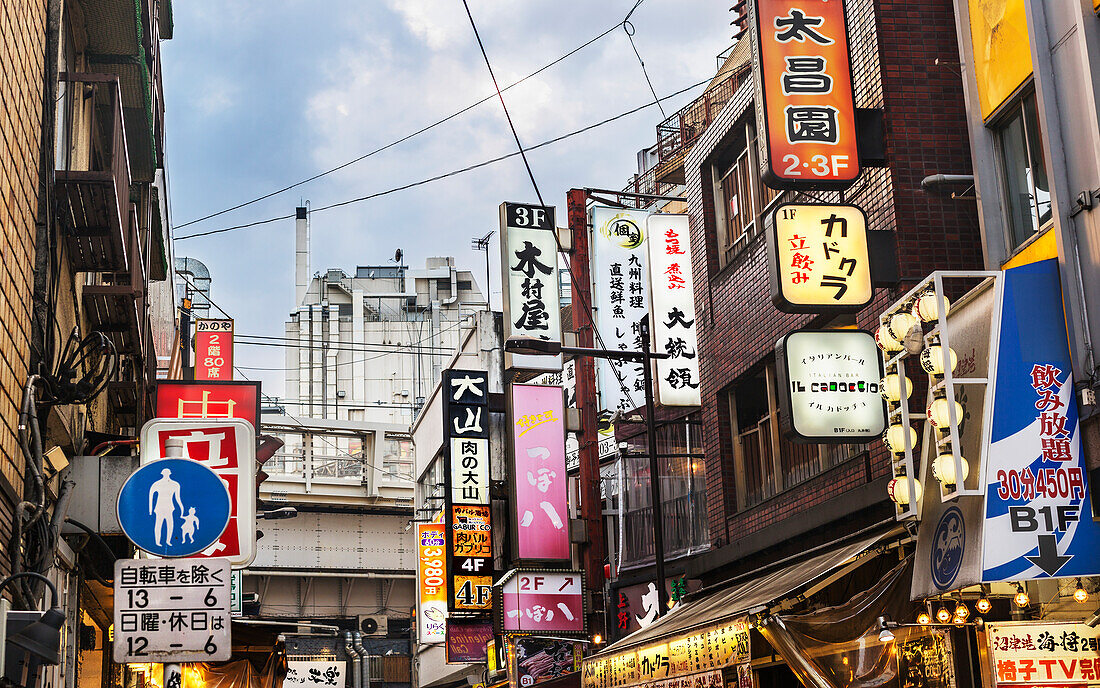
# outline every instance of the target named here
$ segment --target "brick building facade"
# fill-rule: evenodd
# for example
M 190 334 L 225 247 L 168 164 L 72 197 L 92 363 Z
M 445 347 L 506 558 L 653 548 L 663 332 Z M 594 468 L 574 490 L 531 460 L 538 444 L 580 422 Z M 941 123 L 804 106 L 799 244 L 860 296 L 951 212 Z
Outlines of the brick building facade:
M 972 269 L 982 267 L 979 229 L 973 200 L 923 192 L 920 181 L 929 174 L 968 174 L 970 169 L 952 4 L 949 0 L 913 4 L 880 0 L 848 1 L 856 107 L 882 110 L 884 122 L 882 161 L 866 163 L 861 178 L 845 193 L 779 193 L 766 189 L 759 180 L 752 82 L 746 79 L 686 156 L 684 171 L 693 245 L 706 248 L 694 256 L 700 349 L 706 465 L 711 551 L 688 563 L 688 574 L 710 581 L 729 577 L 765 560 L 777 558 L 892 518 L 885 488 L 891 474 L 887 452 L 878 440 L 865 445 L 797 445 L 786 440 L 778 429 L 774 351 L 778 338 L 802 327 L 851 326 L 874 332 L 879 312 L 924 276 L 936 269 Z M 770 301 L 767 233 L 771 227 L 771 209 L 780 202 L 852 202 L 866 211 L 870 229 L 895 233 L 901 282 L 895 286 L 876 289 L 872 303 L 852 318 L 779 313 Z
M 4 77 L 0 83 L 0 204 L 3 239 L 3 258 L 0 270 L 0 543 L 10 543 L 13 510 L 23 493 L 24 460 L 17 441 L 18 411 L 29 366 L 31 331 L 31 310 L 40 178 L 40 154 L 47 3 L 18 0 L 0 3 L 0 64 L 4 65 Z M 11 565 L 6 557 L 0 557 L 0 577 L 8 574 Z

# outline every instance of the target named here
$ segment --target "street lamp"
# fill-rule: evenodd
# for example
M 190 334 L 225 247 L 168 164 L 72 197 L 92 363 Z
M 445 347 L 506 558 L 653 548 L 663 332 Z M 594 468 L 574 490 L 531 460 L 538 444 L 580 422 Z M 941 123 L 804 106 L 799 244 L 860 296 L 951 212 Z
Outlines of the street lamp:
M 564 346 L 560 342 L 530 337 L 510 337 L 505 342 L 505 351 L 513 354 L 543 355 L 552 356 L 561 354 L 642 363 L 646 413 L 646 428 L 650 470 L 650 489 L 653 506 L 653 529 L 656 583 L 658 594 L 657 615 L 661 616 L 668 610 L 665 572 L 663 532 L 663 505 L 661 501 L 656 436 L 655 407 L 651 365 L 652 360 L 671 358 L 669 354 L 652 352 L 650 348 L 649 319 L 648 314 L 639 321 L 642 351 L 630 351 Z

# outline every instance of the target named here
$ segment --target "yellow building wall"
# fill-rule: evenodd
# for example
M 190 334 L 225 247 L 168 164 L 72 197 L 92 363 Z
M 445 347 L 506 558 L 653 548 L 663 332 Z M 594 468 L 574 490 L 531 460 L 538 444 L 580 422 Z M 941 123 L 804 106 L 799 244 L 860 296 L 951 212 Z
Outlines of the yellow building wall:
M 5 77 L 0 80 L 0 231 L 2 237 L 0 268 L 0 489 L 0 549 L 7 550 L 12 519 L 11 491 L 22 494 L 23 459 L 16 439 L 18 408 L 27 376 L 31 331 L 31 308 L 35 246 L 43 81 L 45 64 L 45 31 L 47 3 L 40 0 L 0 0 L 0 65 Z M 0 576 L 8 568 L 8 558 L 0 555 Z
M 984 120 L 1032 74 L 1032 61 L 1024 8 L 1024 0 L 969 0 L 970 25 L 979 100 L 982 115 Z
M 1002 269 L 1008 269 L 1052 258 L 1057 258 L 1058 254 L 1055 234 L 1053 228 L 1049 228 L 1009 260 L 1003 264 Z

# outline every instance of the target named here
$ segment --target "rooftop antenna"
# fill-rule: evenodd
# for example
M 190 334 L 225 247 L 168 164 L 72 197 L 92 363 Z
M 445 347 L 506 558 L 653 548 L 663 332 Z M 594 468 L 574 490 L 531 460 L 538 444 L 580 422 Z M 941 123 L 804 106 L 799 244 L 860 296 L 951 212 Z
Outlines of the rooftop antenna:
M 490 262 L 489 251 L 490 239 L 496 230 L 490 230 L 487 234 L 480 238 L 473 238 L 471 241 L 471 246 L 474 250 L 483 251 L 485 255 L 486 278 L 484 295 L 487 308 L 489 307 L 490 299 L 489 294 L 490 284 L 489 280 L 490 274 Z

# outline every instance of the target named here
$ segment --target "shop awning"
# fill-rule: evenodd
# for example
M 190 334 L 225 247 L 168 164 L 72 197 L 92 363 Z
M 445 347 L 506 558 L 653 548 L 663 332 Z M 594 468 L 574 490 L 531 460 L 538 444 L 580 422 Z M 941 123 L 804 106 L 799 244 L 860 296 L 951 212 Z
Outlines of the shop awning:
M 825 551 L 775 570 L 734 584 L 728 588 L 680 606 L 646 628 L 641 629 L 609 646 L 600 655 L 610 654 L 663 638 L 676 636 L 698 627 L 733 619 L 755 609 L 779 600 L 826 577 L 833 571 L 858 558 L 878 543 L 892 539 L 904 532 L 904 528 L 892 528 L 887 532 L 881 532 L 829 548 Z

